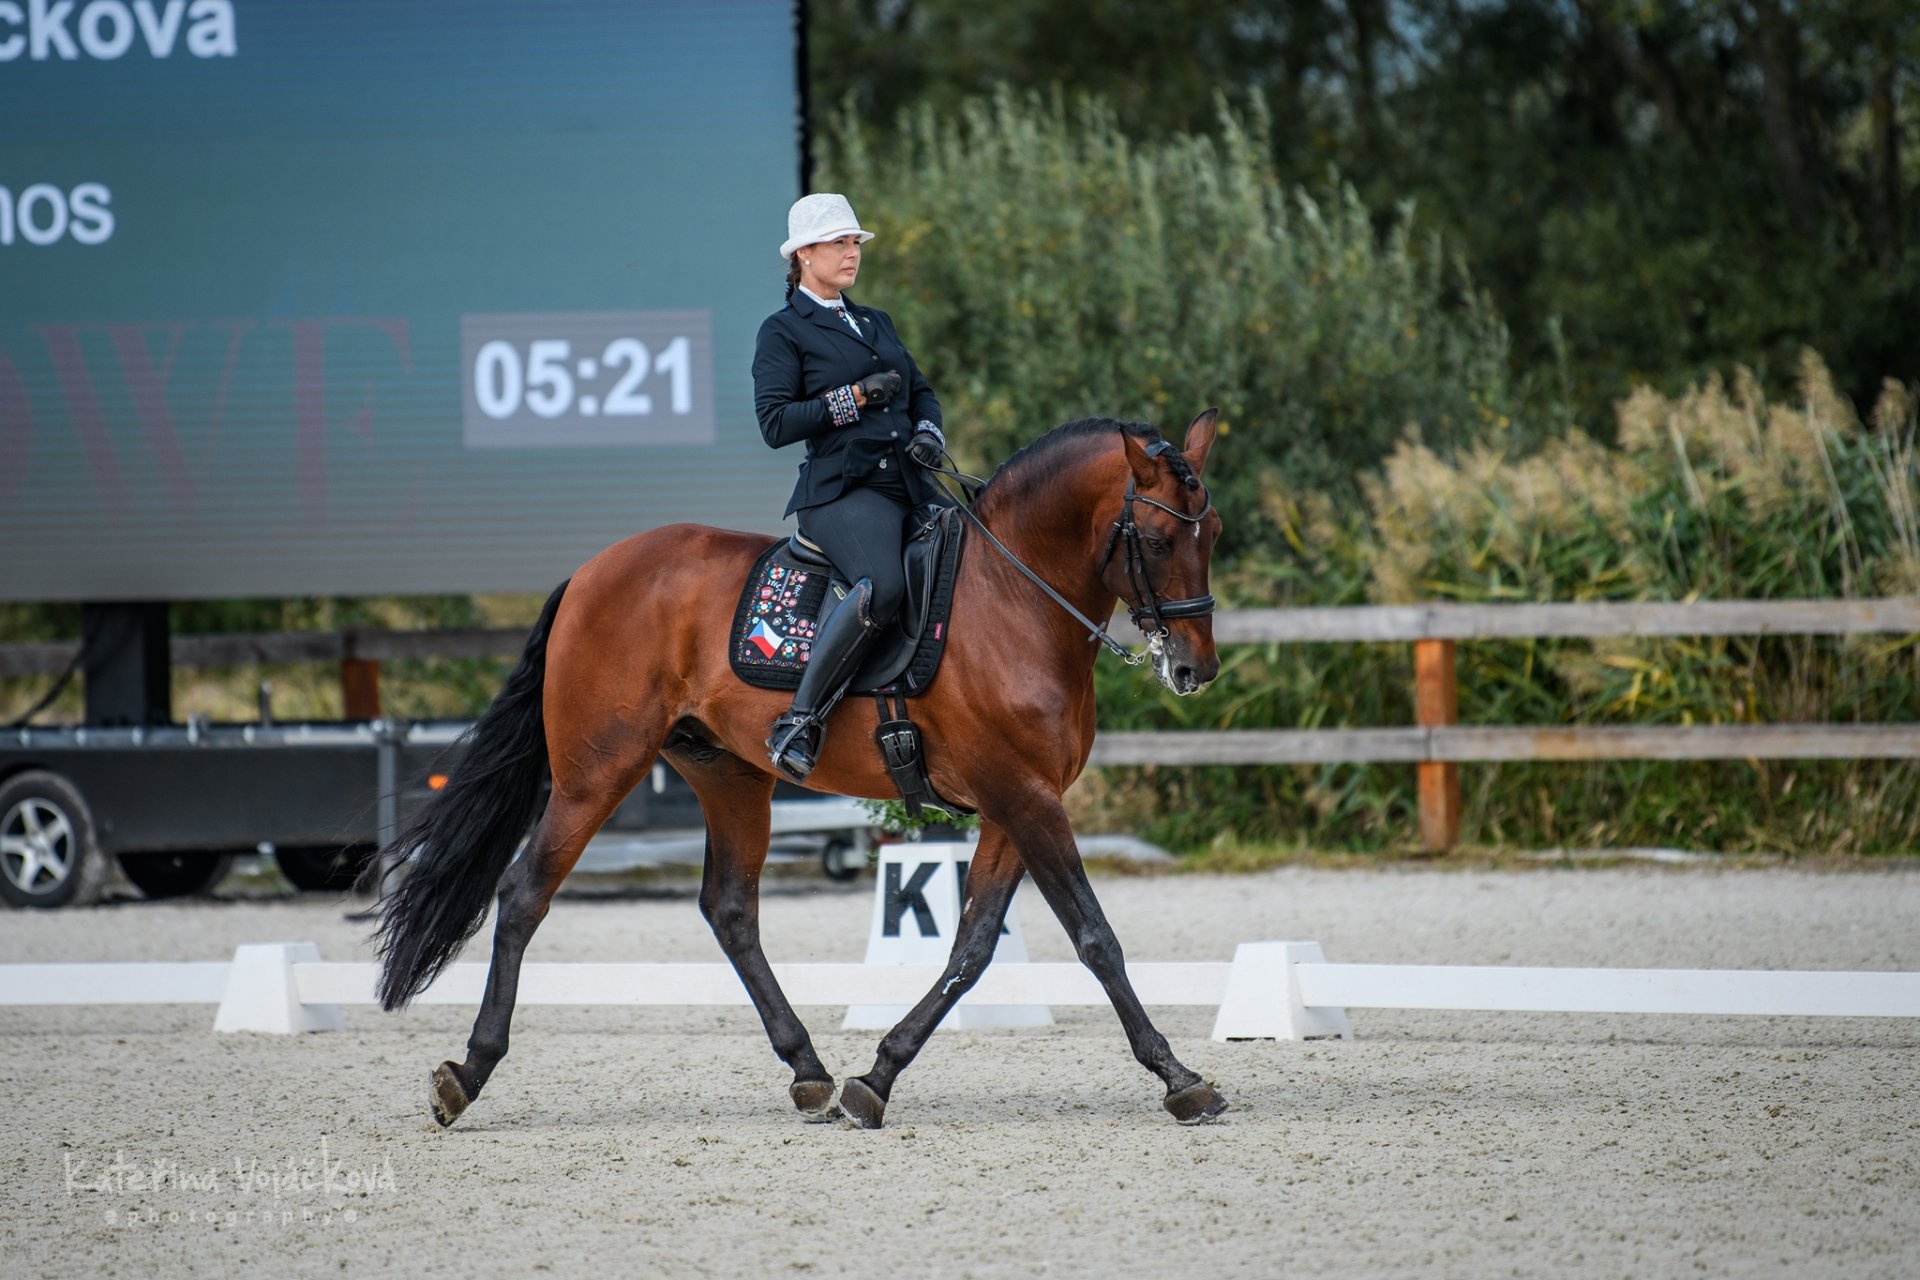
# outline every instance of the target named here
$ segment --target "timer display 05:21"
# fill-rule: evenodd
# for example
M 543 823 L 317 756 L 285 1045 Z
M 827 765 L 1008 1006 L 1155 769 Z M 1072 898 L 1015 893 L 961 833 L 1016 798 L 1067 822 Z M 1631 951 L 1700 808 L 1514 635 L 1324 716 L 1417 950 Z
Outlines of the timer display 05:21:
M 710 312 L 636 312 L 462 317 L 466 444 L 470 447 L 708 443 L 713 439 Z
M 480 347 L 473 366 L 473 393 L 480 411 L 496 421 L 512 418 L 524 405 L 540 418 L 557 418 L 576 408 L 582 416 L 645 416 L 655 411 L 653 396 L 639 389 L 653 373 L 670 379 L 670 412 L 681 415 L 691 413 L 691 343 L 680 335 L 655 354 L 640 340 L 630 337 L 614 338 L 595 356 L 585 356 L 572 363 L 572 345 L 567 339 L 535 339 L 528 344 L 524 363 L 519 349 L 507 339 L 493 339 Z M 584 390 L 576 399 L 576 373 L 579 387 L 593 386 L 602 371 L 621 371 L 602 397 Z

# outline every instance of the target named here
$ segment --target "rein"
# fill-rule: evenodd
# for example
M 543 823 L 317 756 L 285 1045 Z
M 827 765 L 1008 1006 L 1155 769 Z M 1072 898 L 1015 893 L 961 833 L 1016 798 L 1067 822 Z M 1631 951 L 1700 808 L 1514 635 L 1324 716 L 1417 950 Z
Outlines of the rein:
M 950 467 L 928 466 L 930 472 L 957 480 L 968 497 L 964 503 L 942 483 L 943 491 L 957 502 L 963 516 L 1003 557 L 1089 632 L 1089 642 L 1098 641 L 1130 666 L 1139 666 L 1159 651 L 1167 632 L 1166 621 L 1206 616 L 1214 612 L 1216 601 L 1211 595 L 1161 603 L 1148 578 L 1142 538 L 1132 513 L 1135 501 L 1148 504 L 1196 527 L 1212 508 L 1210 494 L 1200 485 L 1207 499 L 1200 513 L 1191 516 L 1155 499 L 1137 493 L 1131 472 L 1128 476 L 1121 515 L 1115 522 L 1099 567 L 1104 572 L 1117 546 L 1125 545 L 1128 580 L 1141 604 L 1126 602 L 1131 620 L 1148 638 L 1148 649 L 1134 654 L 1101 625 L 1093 621 L 1020 560 L 975 515 L 971 508 L 985 482 Z M 1148 449 L 1149 457 L 1174 450 L 1172 443 L 1161 440 Z M 1144 617 L 1152 621 L 1151 631 L 1141 622 Z

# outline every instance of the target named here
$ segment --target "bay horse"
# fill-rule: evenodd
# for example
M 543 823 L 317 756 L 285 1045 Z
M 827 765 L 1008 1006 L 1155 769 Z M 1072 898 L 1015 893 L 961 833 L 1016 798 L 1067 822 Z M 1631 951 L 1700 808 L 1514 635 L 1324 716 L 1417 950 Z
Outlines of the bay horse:
M 1148 425 L 1090 418 L 1056 427 L 1007 460 L 971 505 L 980 537 L 961 562 L 941 677 L 914 705 L 935 790 L 982 817 L 956 938 L 942 980 L 881 1040 L 873 1066 L 839 1091 L 778 984 L 760 945 L 758 887 L 769 844 L 773 773 L 762 741 L 788 695 L 748 686 L 731 671 L 727 655 L 737 595 L 769 538 L 693 525 L 666 526 L 619 542 L 584 565 L 547 600 L 515 670 L 468 736 L 464 761 L 367 870 L 369 886 L 395 858 L 412 865 L 378 908 L 379 998 L 388 1011 L 404 1005 L 449 964 L 499 901 L 489 976 L 463 1062 L 444 1062 L 430 1074 L 430 1106 L 443 1127 L 472 1104 L 507 1051 L 520 962 L 532 936 L 589 839 L 662 755 L 695 790 L 708 828 L 699 906 L 751 998 L 777 1054 L 794 1071 L 789 1096 L 803 1117 L 880 1128 L 896 1078 L 991 960 L 1008 904 L 1023 874 L 1030 875 L 1115 1008 L 1136 1059 L 1165 1083 L 1164 1108 L 1184 1124 L 1213 1119 L 1228 1105 L 1214 1087 L 1179 1062 L 1133 992 L 1119 945 L 1087 879 L 1061 799 L 1085 765 L 1095 736 L 1094 664 L 1100 648 L 1064 606 L 1104 623 L 1123 600 L 1149 637 L 1154 676 L 1178 694 L 1196 693 L 1218 674 L 1207 572 L 1221 522 L 1200 479 L 1216 436 L 1216 410 L 1192 420 L 1179 449 Z M 873 740 L 878 715 L 870 699 L 852 699 L 835 710 L 809 788 L 856 797 L 895 795 Z M 547 776 L 551 794 L 529 838 Z

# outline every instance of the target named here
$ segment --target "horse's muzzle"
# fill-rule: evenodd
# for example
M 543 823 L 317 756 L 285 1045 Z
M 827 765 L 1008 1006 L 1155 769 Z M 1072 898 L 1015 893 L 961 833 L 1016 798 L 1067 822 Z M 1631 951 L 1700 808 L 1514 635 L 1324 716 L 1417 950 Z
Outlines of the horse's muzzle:
M 1189 696 L 1198 693 L 1218 675 L 1220 664 L 1217 652 L 1204 658 L 1198 656 L 1189 642 L 1175 638 L 1170 634 L 1159 654 L 1154 673 L 1164 686 L 1179 696 Z
M 1211 680 L 1207 677 L 1200 675 L 1196 669 L 1186 666 L 1177 666 L 1172 673 L 1172 689 L 1178 694 L 1184 696 L 1200 692 Z

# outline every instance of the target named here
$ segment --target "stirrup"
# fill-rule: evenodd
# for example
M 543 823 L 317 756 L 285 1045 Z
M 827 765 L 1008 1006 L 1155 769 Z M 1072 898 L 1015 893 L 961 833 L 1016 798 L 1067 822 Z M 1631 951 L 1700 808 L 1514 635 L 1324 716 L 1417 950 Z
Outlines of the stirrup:
M 812 716 L 796 716 L 789 712 L 775 721 L 772 732 L 766 742 L 771 764 L 780 775 L 796 783 L 803 783 L 818 761 L 820 723 Z M 799 758 L 805 767 L 796 767 L 798 762 L 790 763 L 788 758 L 797 744 L 803 751 Z

